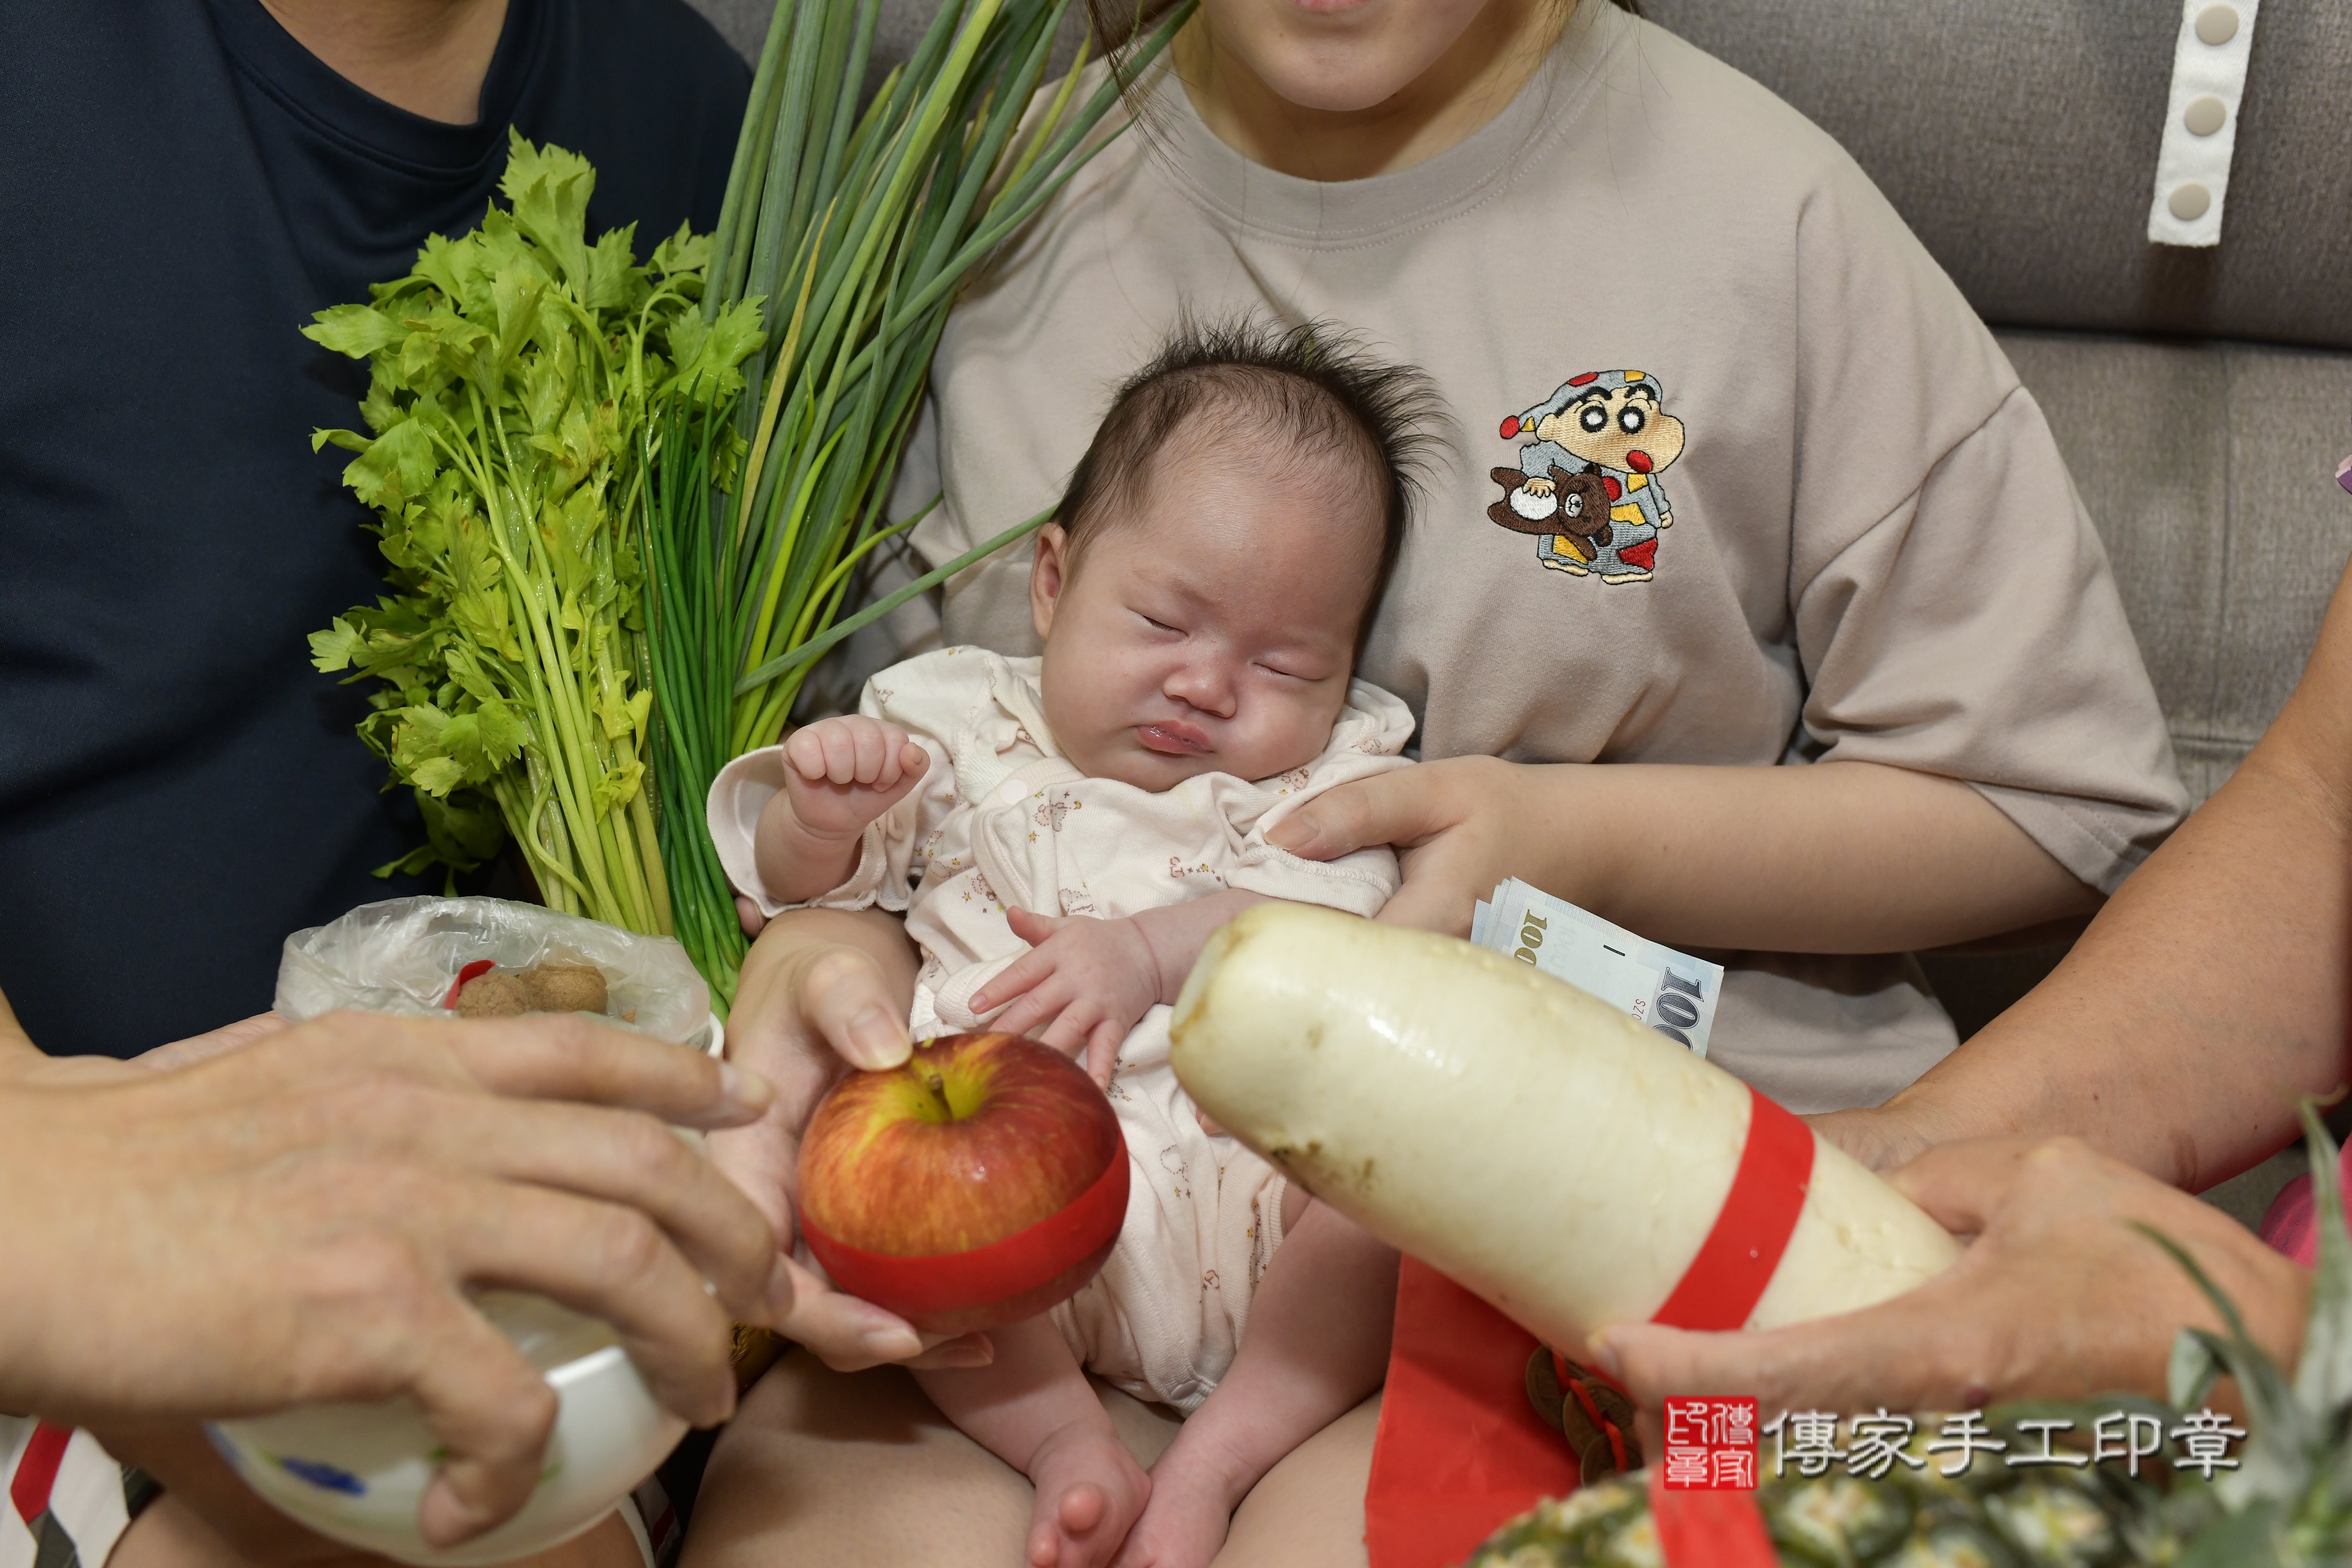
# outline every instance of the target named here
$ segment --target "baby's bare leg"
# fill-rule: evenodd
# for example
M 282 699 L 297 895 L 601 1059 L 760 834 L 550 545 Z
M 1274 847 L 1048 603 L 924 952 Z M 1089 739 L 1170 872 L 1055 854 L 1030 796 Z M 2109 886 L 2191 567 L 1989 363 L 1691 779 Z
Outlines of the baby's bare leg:
M 1207 1568 L 1224 1541 L 1234 1510 L 1264 1474 L 1293 1449 L 1361 1402 L 1381 1384 L 1390 1352 L 1398 1267 L 1397 1254 L 1294 1185 L 1285 1194 L 1286 1237 L 1259 1286 L 1242 1342 L 1230 1371 L 1152 1468 L 1150 1499 L 1118 1560 L 1118 1568 Z
M 1026 1550 L 1031 1568 L 1099 1568 L 1112 1560 L 1151 1491 L 1150 1479 L 1129 1456 L 1070 1349 L 1047 1318 L 1041 1315 L 992 1332 L 996 1359 L 984 1368 L 917 1372 L 916 1379 L 928 1395 L 960 1429 L 1030 1478 L 1036 1495 Z

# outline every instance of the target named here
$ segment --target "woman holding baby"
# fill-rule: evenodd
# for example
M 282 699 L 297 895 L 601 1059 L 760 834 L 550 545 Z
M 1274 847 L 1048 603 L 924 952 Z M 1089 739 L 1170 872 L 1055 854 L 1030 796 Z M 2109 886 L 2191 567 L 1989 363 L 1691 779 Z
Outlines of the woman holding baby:
M 2161 721 L 2098 546 L 2037 408 L 1958 293 L 1841 151 L 1754 83 L 1600 0 L 1206 0 L 1160 68 L 1130 84 L 1144 125 L 1088 164 L 961 305 L 942 341 L 905 500 L 946 499 L 913 538 L 933 562 L 1079 488 L 1107 405 L 1187 320 L 1333 323 L 1370 364 L 1419 367 L 1440 405 L 1417 463 L 1297 363 L 1272 368 L 1274 402 L 1173 407 L 1038 543 L 950 584 L 935 629 L 904 622 L 856 720 L 810 727 L 742 803 L 741 889 L 772 915 L 744 974 L 734 1053 L 782 1088 L 777 1110 L 720 1157 L 785 1225 L 798 1121 L 841 1066 L 900 1058 L 908 1029 L 988 1016 L 1150 1077 L 1138 1044 L 1200 917 L 1241 895 L 1307 898 L 1459 933 L 1486 889 L 1514 875 L 1664 942 L 1727 954 L 1715 1059 L 1801 1112 L 1877 1105 L 1952 1050 L 1953 1028 L 1902 953 L 2089 912 L 2170 831 L 2183 806 Z M 1195 1364 L 1154 1370 L 1148 1292 L 1087 1323 L 926 1346 L 903 1323 L 804 1278 L 792 1332 L 807 1346 L 754 1389 L 711 1464 L 689 1560 L 1180 1564 L 1358 1562 L 1376 1368 L 1340 1352 L 1394 1273 L 1276 1188 L 1251 1209 L 1263 1331 L 1240 1332 L 1248 1293 L 1186 1342 Z M 1171 901 L 1031 882 L 961 946 L 892 918 L 956 861 L 948 814 L 1001 777 L 1038 796 L 1201 792 L 1233 858 Z M 1283 1452 L 1247 1452 L 1204 1415 L 1183 1433 L 1159 1410 L 1247 1375 L 1257 1342 L 1291 1346 L 1264 1377 Z M 1002 1380 L 1032 1351 L 1068 1371 L 963 1408 L 951 1377 Z M 999 1441 L 1008 1409 L 1076 1389 L 1085 1406 Z M 1254 752 L 1241 731 L 1280 702 L 1306 739 Z M 1077 1431 L 1097 1458 L 1069 1480 L 1043 1436 Z M 1388 531 L 1383 487 L 1401 475 L 1418 488 L 1409 528 Z M 1186 1265 L 1228 1243 L 1237 1208 L 1205 1218 Z M 1229 1182 L 1252 1158 L 1202 1133 Z M 1422 761 L 1338 767 L 1395 755 L 1406 722 Z M 1128 1392 L 1075 1384 L 1075 1355 Z M 1276 1259 L 1328 1246 L 1286 1286 Z

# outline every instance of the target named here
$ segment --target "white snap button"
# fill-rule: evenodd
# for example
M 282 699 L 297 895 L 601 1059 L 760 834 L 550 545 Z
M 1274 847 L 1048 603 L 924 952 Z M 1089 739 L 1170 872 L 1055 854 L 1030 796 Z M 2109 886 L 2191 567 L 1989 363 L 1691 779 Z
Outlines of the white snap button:
M 2210 137 L 2221 130 L 2228 113 L 2222 99 L 2208 94 L 2191 100 L 2185 108 L 2183 119 L 2185 126 L 2191 133 L 2200 137 Z
M 2199 14 L 2194 26 L 2197 37 L 2204 44 L 2214 47 L 2224 45 L 2236 36 L 2240 24 L 2240 16 L 2235 7 L 2227 4 L 2216 4 L 2208 6 Z
M 2168 201 L 2168 210 L 2175 218 L 2184 222 L 2192 222 L 2202 216 L 2210 205 L 2210 193 L 2202 183 L 2188 182 L 2175 188 Z

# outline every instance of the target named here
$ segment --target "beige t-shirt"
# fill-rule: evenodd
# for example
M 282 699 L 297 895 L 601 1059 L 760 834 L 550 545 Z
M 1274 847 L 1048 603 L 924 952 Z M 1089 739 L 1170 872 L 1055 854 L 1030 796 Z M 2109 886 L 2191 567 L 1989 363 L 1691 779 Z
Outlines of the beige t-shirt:
M 2111 891 L 2185 810 L 2163 721 L 2097 540 L 2035 402 L 1953 285 L 1843 150 L 1759 86 L 1660 28 L 1588 0 L 1537 77 L 1485 129 L 1436 159 L 1378 179 L 1318 184 L 1254 165 L 1215 138 L 1166 73 L 1152 83 L 1149 132 L 1124 136 L 1081 172 L 952 314 L 899 499 L 909 510 L 943 485 L 944 504 L 912 537 L 934 563 L 1053 502 L 1119 382 L 1151 353 L 1182 310 L 1336 321 L 1434 375 L 1456 422 L 1358 673 L 1411 705 L 1425 758 L 1484 752 L 1520 761 L 1760 764 L 1850 757 L 1968 780 L 2080 879 Z M 1732 954 L 1711 1056 L 1800 1111 L 1879 1102 L 1953 1047 L 1953 1028 L 1906 958 Z M 944 595 L 945 640 L 1033 652 L 1022 549 L 964 574 Z M 1580 823 L 1582 834 L 1670 835 L 1671 822 Z M 892 638 L 904 649 L 926 635 L 902 616 Z

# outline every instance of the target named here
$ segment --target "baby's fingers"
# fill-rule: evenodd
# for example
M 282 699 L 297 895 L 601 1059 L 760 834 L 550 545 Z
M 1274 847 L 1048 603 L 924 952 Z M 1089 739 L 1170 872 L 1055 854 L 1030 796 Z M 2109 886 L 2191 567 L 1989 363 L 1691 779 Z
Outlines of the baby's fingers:
M 1013 1034 L 1028 1034 L 1050 1021 L 1068 1005 L 1069 999 L 1062 987 L 1042 984 L 1015 999 L 991 1025 L 992 1028 Z M 996 993 L 996 983 L 992 982 L 990 1000 L 992 1005 L 1002 999 Z M 985 1011 L 975 1004 L 974 1012 Z
M 822 782 L 827 777 L 828 770 L 824 733 L 829 726 L 822 722 L 795 730 L 782 742 L 783 756 L 791 771 L 810 783 Z
M 870 721 L 853 721 L 850 732 L 852 740 L 852 783 L 885 787 L 896 782 L 898 748 L 885 732 L 882 724 Z M 890 776 L 885 777 L 886 767 Z
M 846 720 L 811 726 L 804 733 L 814 735 L 822 748 L 823 779 L 835 785 L 846 785 L 856 781 L 857 762 L 858 729 L 855 723 Z
M 1004 968 L 984 984 L 982 989 L 971 997 L 971 1006 L 973 1014 L 984 1014 L 1032 990 L 1056 972 L 1053 960 L 1033 950 Z
M 1102 1009 L 1097 1005 L 1080 999 L 1063 1007 L 1051 1025 L 1037 1037 L 1042 1043 L 1073 1057 L 1079 1055 L 1092 1032 L 1104 1018 Z
M 1107 1017 L 1096 1026 L 1087 1038 L 1087 1069 L 1098 1086 L 1107 1089 L 1115 1072 L 1125 1033 L 1114 1019 Z

